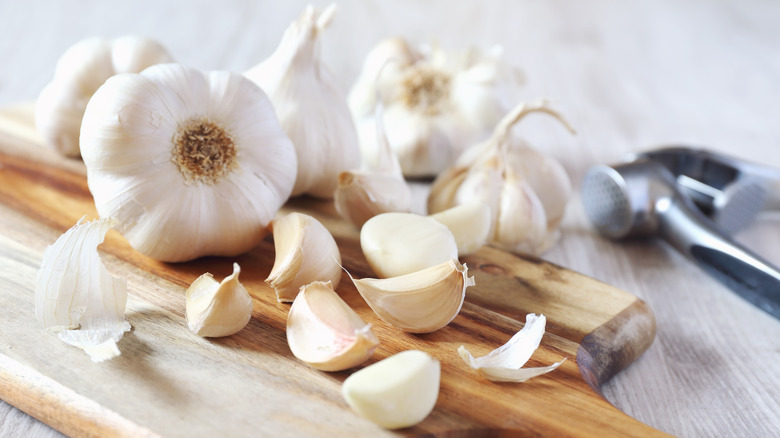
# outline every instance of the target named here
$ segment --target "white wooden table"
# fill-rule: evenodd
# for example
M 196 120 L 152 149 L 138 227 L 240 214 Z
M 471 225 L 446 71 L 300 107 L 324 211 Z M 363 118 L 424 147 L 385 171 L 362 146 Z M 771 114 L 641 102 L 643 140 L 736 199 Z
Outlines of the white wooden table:
M 381 37 L 399 34 L 417 42 L 435 41 L 448 48 L 503 44 L 508 59 L 528 74 L 523 98 L 549 97 L 579 132 L 574 138 L 543 117 L 529 120 L 523 128 L 534 144 L 561 159 L 577 187 L 590 164 L 615 162 L 627 153 L 665 144 L 697 145 L 780 167 L 780 3 L 769 0 L 732 1 L 714 0 L 636 2 L 606 1 L 389 1 L 343 0 L 324 41 L 323 56 L 348 90 L 366 52 Z M 740 299 L 660 241 L 610 242 L 596 235 L 585 218 L 578 196 L 574 198 L 563 224 L 563 238 L 544 258 L 619 287 L 648 301 L 659 323 L 656 342 L 638 361 L 602 387 L 606 398 L 630 415 L 661 430 L 680 436 L 780 436 L 780 322 Z M 245 70 L 271 53 L 287 24 L 301 12 L 306 3 L 239 0 L 178 2 L 162 0 L 138 0 L 133 2 L 0 0 L 0 106 L 33 100 L 50 77 L 58 56 L 69 46 L 84 37 L 144 34 L 161 40 L 179 61 L 203 69 Z M 762 217 L 756 226 L 736 237 L 775 264 L 780 264 L 780 215 Z M 0 401 L 0 436 L 55 436 L 57 432 Z

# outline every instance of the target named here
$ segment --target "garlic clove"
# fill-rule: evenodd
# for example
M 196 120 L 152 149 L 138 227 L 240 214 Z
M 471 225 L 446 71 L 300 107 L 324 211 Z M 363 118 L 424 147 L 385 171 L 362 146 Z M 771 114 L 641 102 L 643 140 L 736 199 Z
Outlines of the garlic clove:
M 498 216 L 493 233 L 490 237 L 490 243 L 494 246 L 507 249 L 511 251 L 519 251 L 531 254 L 539 254 L 547 249 L 549 242 L 546 216 L 543 205 L 529 185 L 515 176 L 513 172 L 507 171 L 506 179 L 501 191 L 501 197 Z
M 360 242 L 362 250 L 370 266 L 378 276 L 383 278 L 394 277 L 415 272 L 457 258 L 458 250 L 455 239 L 447 227 L 434 219 L 413 213 L 390 212 L 377 215 L 367 221 L 360 230 Z
M 245 327 L 251 318 L 253 303 L 252 299 L 247 290 L 239 281 L 240 266 L 234 262 L 233 267 L 233 273 L 220 282 L 216 281 L 210 273 L 206 273 L 197 278 L 188 289 L 186 293 L 186 319 L 190 330 L 197 335 L 205 337 L 216 337 L 229 336 L 236 333 Z
M 370 328 L 338 295 L 329 282 L 315 281 L 301 288 L 300 292 L 295 299 L 288 314 L 286 331 L 288 344 L 294 356 L 316 369 L 326 371 L 342 371 L 356 366 L 366 361 L 378 345 L 379 341 Z
M 467 255 L 476 251 L 484 245 L 487 241 L 491 226 L 491 217 L 490 208 L 480 200 L 473 200 L 434 214 L 428 216 L 447 226 L 455 238 L 457 244 L 459 256 Z
M 465 298 L 465 290 L 475 284 L 473 277 L 467 277 L 467 265 L 461 265 L 455 258 L 448 261 L 417 272 L 392 278 L 380 279 L 365 278 L 352 280 L 361 295 L 378 316 L 386 322 L 404 331 L 414 333 L 428 333 L 439 329 L 450 323 L 459 312 Z
M 337 212 L 343 217 L 356 226 L 361 227 L 366 221 L 379 214 L 389 212 L 408 212 L 411 204 L 411 190 L 405 181 L 395 176 L 355 171 L 349 171 L 339 174 L 339 183 L 334 196 L 334 201 Z
M 265 282 L 273 288 L 279 302 L 293 302 L 301 287 L 314 281 L 330 281 L 335 289 L 341 280 L 341 256 L 337 245 L 331 234 L 317 219 L 305 214 L 294 212 L 276 219 L 272 223 L 275 251 L 275 260 L 271 271 Z
M 396 354 L 362 369 L 347 377 L 342 386 L 342 394 L 349 406 L 358 413 L 373 422 L 386 429 L 395 429 L 413 426 L 424 420 L 432 411 L 437 401 L 440 387 L 440 363 L 425 352 L 417 350 L 408 350 Z

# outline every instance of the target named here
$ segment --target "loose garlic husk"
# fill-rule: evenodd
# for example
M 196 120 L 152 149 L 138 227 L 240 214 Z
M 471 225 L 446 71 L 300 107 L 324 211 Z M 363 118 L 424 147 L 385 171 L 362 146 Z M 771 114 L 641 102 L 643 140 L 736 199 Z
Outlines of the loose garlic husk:
M 338 88 L 336 79 L 320 58 L 320 36 L 330 22 L 335 10 L 335 4 L 321 11 L 309 5 L 297 21 L 287 29 L 277 49 L 269 58 L 243 74 L 260 86 L 270 96 L 283 128 L 295 146 L 298 157 L 297 179 L 291 196 L 306 194 L 332 200 L 340 172 L 360 167 L 360 149 L 354 124 L 347 103 L 345 94 Z
M 424 420 L 434 408 L 439 395 L 441 370 L 440 363 L 428 354 L 418 350 L 407 350 L 391 356 L 364 368 L 347 377 L 342 386 L 342 394 L 347 403 L 353 410 L 373 422 L 386 429 L 394 429 L 410 427 Z
M 448 261 L 417 272 L 392 278 L 378 279 L 365 278 L 361 279 L 352 279 L 358 291 L 368 304 L 381 319 L 397 328 L 410 333 L 428 333 L 439 329 L 450 323 L 458 314 L 465 298 L 466 289 L 475 284 L 473 277 L 468 277 L 467 265 L 461 265 L 455 258 Z
M 456 242 L 459 256 L 464 256 L 474 252 L 486 244 L 492 221 L 489 207 L 480 200 L 473 200 L 428 216 L 445 225 L 452 233 Z
M 458 257 L 458 247 L 452 232 L 443 224 L 429 217 L 411 213 L 390 212 L 377 215 L 367 221 L 361 229 L 360 236 L 361 249 L 367 261 L 375 273 L 382 278 L 394 277 L 416 272 Z
M 522 76 L 518 70 L 504 63 L 501 48 L 495 48 L 485 55 L 474 49 L 461 52 L 449 52 L 437 47 L 415 50 L 402 38 L 391 38 L 379 42 L 366 57 L 361 74 L 349 93 L 349 105 L 355 119 L 364 159 L 369 159 L 379 152 L 374 132 L 376 98 L 374 90 L 378 87 L 386 103 L 385 119 L 390 143 L 399 159 L 404 175 L 410 177 L 435 176 L 453 164 L 460 153 L 469 145 L 486 137 L 494 125 L 510 108 L 517 98 Z
M 152 65 L 173 61 L 167 51 L 157 41 L 137 36 L 126 36 L 115 39 L 99 38 L 91 38 L 80 41 L 65 51 L 58 61 L 52 81 L 44 87 L 37 99 L 35 110 L 35 120 L 36 128 L 43 138 L 44 144 L 67 156 L 80 157 L 79 136 L 82 119 L 87 103 L 96 90 L 111 76 L 121 73 L 137 73 Z
M 116 224 L 113 218 L 101 218 L 88 223 L 80 221 L 44 251 L 35 291 L 35 314 L 42 327 L 58 336 L 63 341 L 84 350 L 94 362 L 99 362 L 121 355 L 116 343 L 132 328 L 125 318 L 125 309 L 127 298 L 127 280 L 112 277 L 101 262 L 97 247 L 103 240 L 108 230 Z
M 276 219 L 272 223 L 275 251 L 275 261 L 269 276 L 265 281 L 274 289 L 279 302 L 292 302 L 298 294 L 301 287 L 314 281 L 329 281 L 335 289 L 341 280 L 341 256 L 335 240 L 327 229 L 317 220 L 309 215 L 294 212 Z
M 370 328 L 339 296 L 334 290 L 330 282 L 315 281 L 301 288 L 288 313 L 286 334 L 288 344 L 294 356 L 316 369 L 324 371 L 342 371 L 356 366 L 366 361 L 378 345 L 379 341 Z
M 227 72 L 203 72 L 176 64 L 160 64 L 138 73 L 113 76 L 94 94 L 87 107 L 81 128 L 81 147 L 91 192 L 100 215 L 116 217 L 120 222 L 118 230 L 137 251 L 156 259 L 172 262 L 189 260 L 206 255 L 234 256 L 251 249 L 264 238 L 268 224 L 289 196 L 295 179 L 296 165 L 295 150 L 278 122 L 271 103 L 261 89 L 243 76 Z
M 239 281 L 240 268 L 238 264 L 233 263 L 233 273 L 229 276 L 224 278 L 221 282 L 217 282 L 210 273 L 206 273 L 197 278 L 188 289 L 186 293 L 186 318 L 189 329 L 195 334 L 204 337 L 218 337 L 229 336 L 238 332 L 245 327 L 252 317 L 253 301 L 247 290 Z
M 555 241 L 558 235 L 557 228 L 564 214 L 566 205 L 571 193 L 571 184 L 567 174 L 559 162 L 536 151 L 511 135 L 512 127 L 530 113 L 541 112 L 552 115 L 573 133 L 571 128 L 558 113 L 549 108 L 545 100 L 520 104 L 498 124 L 492 136 L 486 141 L 473 146 L 463 153 L 455 165 L 437 177 L 432 186 L 428 199 L 428 212 L 435 213 L 472 200 L 480 200 L 489 206 L 493 218 L 487 243 L 501 248 L 533 254 L 540 254 L 549 248 Z

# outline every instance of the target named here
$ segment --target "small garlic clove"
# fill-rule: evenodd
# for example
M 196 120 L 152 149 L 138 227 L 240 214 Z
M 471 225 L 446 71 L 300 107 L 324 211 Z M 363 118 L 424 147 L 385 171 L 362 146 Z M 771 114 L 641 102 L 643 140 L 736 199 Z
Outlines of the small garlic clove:
M 547 221 L 543 205 L 534 192 L 527 183 L 515 176 L 513 172 L 507 170 L 507 176 L 501 191 L 500 203 L 493 233 L 489 239 L 491 245 L 501 248 L 533 254 L 539 254 L 548 248 L 544 245 L 550 244 L 548 237 Z
M 287 320 L 287 342 L 294 356 L 316 369 L 326 371 L 340 371 L 354 367 L 366 361 L 378 345 L 379 341 L 370 328 L 335 292 L 330 282 L 315 281 L 301 288 L 290 309 Z
M 440 383 L 440 363 L 425 352 L 417 350 L 408 350 L 396 354 L 356 372 L 349 376 L 342 385 L 342 394 L 349 406 L 358 413 L 373 422 L 386 429 L 395 429 L 413 426 L 424 420 L 432 411 L 438 398 Z
M 455 238 L 457 244 L 459 256 L 467 255 L 476 251 L 486 243 L 491 227 L 491 215 L 490 208 L 480 200 L 473 200 L 434 214 L 428 216 L 447 226 Z
M 186 319 L 190 330 L 197 335 L 205 337 L 217 337 L 228 336 L 236 333 L 245 327 L 251 318 L 253 303 L 252 299 L 247 290 L 239 281 L 240 266 L 234 262 L 233 267 L 233 273 L 218 283 L 210 273 L 206 273 L 197 278 L 188 289 L 186 293 Z
M 341 256 L 337 245 L 331 234 L 317 219 L 302 213 L 294 212 L 274 220 L 272 225 L 275 249 L 275 261 L 271 271 L 265 282 L 274 289 L 279 302 L 292 302 L 296 297 L 301 287 L 314 281 L 330 281 L 335 289 L 341 280 Z
M 379 277 L 385 278 L 398 276 L 416 272 L 453 259 L 457 259 L 458 249 L 455 239 L 447 227 L 434 219 L 413 213 L 390 212 L 377 215 L 366 222 L 360 231 L 360 242 L 362 250 L 370 266 Z
M 394 176 L 374 173 L 369 173 L 358 171 L 349 171 L 339 174 L 339 183 L 335 193 L 334 200 L 336 209 L 339 214 L 353 224 L 361 228 L 366 221 L 379 214 L 389 212 L 408 212 L 411 204 L 411 190 L 404 180 Z
M 473 277 L 467 277 L 467 265 L 461 265 L 455 258 L 448 261 L 414 273 L 386 279 L 352 279 L 358 291 L 378 316 L 386 322 L 404 331 L 412 333 L 429 333 L 444 327 L 456 317 L 464 301 L 466 288 L 475 284 Z

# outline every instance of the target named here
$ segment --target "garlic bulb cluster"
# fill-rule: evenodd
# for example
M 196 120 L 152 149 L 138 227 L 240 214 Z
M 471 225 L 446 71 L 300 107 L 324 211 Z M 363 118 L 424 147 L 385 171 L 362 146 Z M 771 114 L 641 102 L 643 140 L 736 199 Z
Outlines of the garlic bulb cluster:
M 197 278 L 188 289 L 186 293 L 186 310 L 185 314 L 189 329 L 195 334 L 205 337 L 220 337 L 235 334 L 245 327 L 251 318 L 253 303 L 252 299 L 247 290 L 239 281 L 240 268 L 238 264 L 233 263 L 233 273 L 221 282 L 217 282 L 210 273 L 206 273 Z
M 267 232 L 266 227 L 290 195 L 296 176 L 296 154 L 291 142 L 282 129 L 269 99 L 259 87 L 241 75 L 225 72 L 203 72 L 177 64 L 158 64 L 138 74 L 124 74 L 111 77 L 96 92 L 87 106 L 81 127 L 81 150 L 87 170 L 88 184 L 100 216 L 115 217 L 119 221 L 118 230 L 137 251 L 156 259 L 172 262 L 189 260 L 206 255 L 232 256 L 245 252 L 259 243 Z
M 356 131 L 344 94 L 338 87 L 334 76 L 320 60 L 320 35 L 329 24 L 335 10 L 335 4 L 322 11 L 309 6 L 298 20 L 288 28 L 275 52 L 267 59 L 244 73 L 270 96 L 282 126 L 294 144 L 298 155 L 297 179 L 291 196 L 305 194 L 332 200 L 340 172 L 360 167 L 360 150 Z
M 511 128 L 528 114 L 539 112 L 552 115 L 573 133 L 572 128 L 543 100 L 521 104 L 505 116 L 497 126 L 489 139 L 466 150 L 454 165 L 435 179 L 428 198 L 428 211 L 433 214 L 473 200 L 479 200 L 489 207 L 492 219 L 488 240 L 489 244 L 512 251 L 539 254 L 549 248 L 558 237 L 557 228 L 564 214 L 571 191 L 571 184 L 568 176 L 561 164 L 553 158 L 545 155 L 526 145 L 524 140 L 512 136 Z
M 79 142 L 79 133 L 83 115 L 88 102 L 96 90 L 111 76 L 121 73 L 137 73 L 152 65 L 173 61 L 163 46 L 151 39 L 138 36 L 125 36 L 113 39 L 95 37 L 80 41 L 66 50 L 58 61 L 52 81 L 43 88 L 37 100 L 35 110 L 35 120 L 36 128 L 43 138 L 44 144 L 67 156 L 79 157 L 80 153 Z
M 399 159 L 404 175 L 411 177 L 435 176 L 453 164 L 458 155 L 469 145 L 486 137 L 494 125 L 514 105 L 523 79 L 519 71 L 503 62 L 500 47 L 484 54 L 474 49 L 461 52 L 450 52 L 437 47 L 414 49 L 402 38 L 389 38 L 378 43 L 366 57 L 361 74 L 350 91 L 349 103 L 357 128 L 364 160 L 371 160 L 379 151 L 374 127 L 375 119 L 376 94 L 381 95 L 386 105 L 385 122 L 390 143 Z
M 58 336 L 62 341 L 82 349 L 97 363 L 121 355 L 116 343 L 132 328 L 125 318 L 125 309 L 127 298 L 127 280 L 112 277 L 100 260 L 97 247 L 104 239 L 106 232 L 116 224 L 112 218 L 101 218 L 88 223 L 80 221 L 44 251 L 35 291 L 35 315 L 42 327 Z

